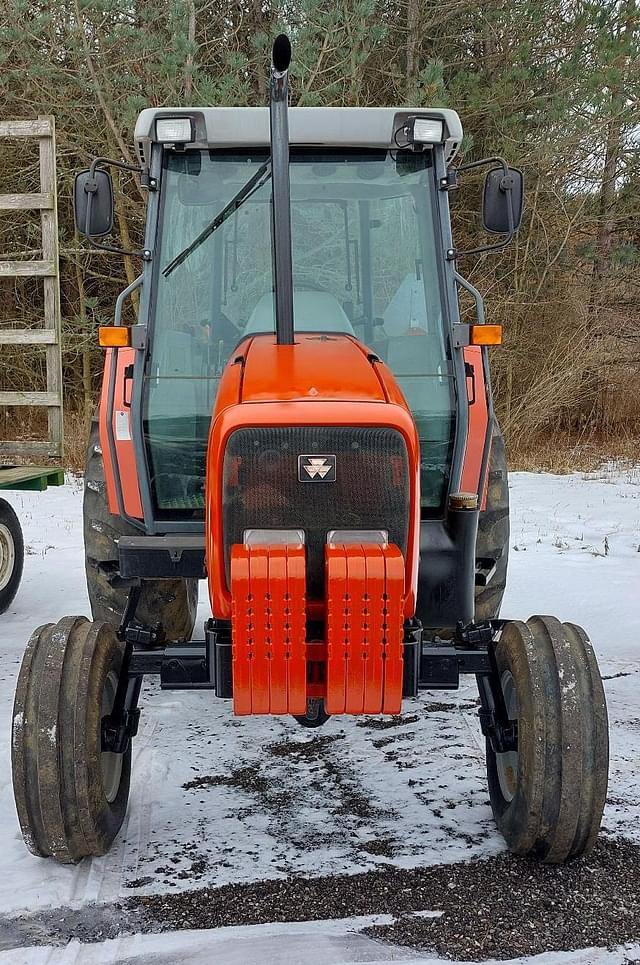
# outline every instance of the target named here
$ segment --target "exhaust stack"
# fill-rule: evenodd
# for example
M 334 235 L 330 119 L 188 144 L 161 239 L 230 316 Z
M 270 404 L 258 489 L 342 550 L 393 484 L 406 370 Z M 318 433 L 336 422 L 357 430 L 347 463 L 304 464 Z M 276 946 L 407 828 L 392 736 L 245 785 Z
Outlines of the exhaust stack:
M 282 34 L 275 38 L 272 50 L 270 97 L 270 130 L 272 177 L 272 236 L 275 290 L 276 337 L 278 344 L 294 344 L 293 292 L 290 199 L 288 107 L 288 69 L 291 58 L 291 45 L 287 36 Z

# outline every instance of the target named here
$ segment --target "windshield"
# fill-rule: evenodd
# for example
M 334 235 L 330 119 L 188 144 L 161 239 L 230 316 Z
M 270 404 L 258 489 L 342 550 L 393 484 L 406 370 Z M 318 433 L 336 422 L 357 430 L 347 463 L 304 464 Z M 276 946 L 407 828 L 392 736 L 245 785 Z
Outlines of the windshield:
M 453 421 L 453 394 L 444 333 L 432 205 L 434 187 L 430 153 L 292 149 L 290 171 L 295 330 L 337 332 L 355 336 L 390 365 L 414 414 L 422 444 L 422 507 L 434 511 L 441 507 L 448 479 Z M 269 151 L 258 149 L 250 154 L 230 151 L 164 152 L 153 327 L 144 391 L 144 418 L 154 500 L 159 518 L 203 514 L 206 441 L 216 392 L 226 362 L 242 337 L 275 330 L 271 237 L 271 181 L 264 173 Z

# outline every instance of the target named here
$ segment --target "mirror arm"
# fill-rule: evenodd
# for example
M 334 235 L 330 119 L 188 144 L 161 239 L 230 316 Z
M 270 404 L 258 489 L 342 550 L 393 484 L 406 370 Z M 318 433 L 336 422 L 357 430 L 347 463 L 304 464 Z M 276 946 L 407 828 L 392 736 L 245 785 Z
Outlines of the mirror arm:
M 503 241 L 459 251 L 455 248 L 447 250 L 445 258 L 449 261 L 455 261 L 463 257 L 500 250 L 508 246 L 515 235 L 515 226 L 513 216 L 513 205 L 509 203 L 508 208 L 509 230 Z M 458 166 L 455 170 L 456 174 L 491 164 L 501 165 L 505 180 L 509 175 L 509 168 L 504 158 L 497 156 L 493 156 Z M 507 185 L 505 189 L 508 193 L 511 201 L 511 186 Z
M 148 249 L 136 250 L 130 249 L 126 249 L 108 245 L 102 243 L 97 241 L 90 235 L 85 235 L 92 248 L 99 249 L 108 252 L 122 255 L 135 256 L 142 258 L 144 261 L 149 262 L 152 260 L 152 252 Z
M 138 165 L 132 165 L 124 162 L 109 158 L 100 156 L 93 159 L 90 166 L 90 174 L 93 177 L 98 166 L 108 165 L 117 167 L 124 170 L 128 170 L 133 172 L 142 173 L 143 169 Z
M 461 258 L 472 255 L 500 250 L 508 246 L 515 234 L 515 230 L 511 230 L 505 237 L 503 241 L 487 245 L 479 246 L 461 251 L 454 249 L 448 249 L 446 253 L 446 259 L 449 261 L 455 261 Z
M 98 242 L 87 230 L 90 224 L 91 213 L 94 195 L 96 190 L 95 173 L 98 168 L 107 165 L 140 174 L 142 185 L 154 190 L 156 186 L 149 178 L 148 171 L 138 166 L 105 157 L 96 157 L 91 163 L 89 171 L 91 180 L 84 188 L 88 196 L 85 217 L 85 229 L 84 234 L 92 247 L 107 252 L 140 257 L 145 261 L 151 261 L 151 253 L 148 249 L 138 250 L 128 250 Z
M 499 165 L 502 167 L 505 177 L 508 175 L 509 168 L 506 162 L 502 157 L 496 156 L 492 156 L 458 166 L 455 170 L 458 173 L 490 164 Z

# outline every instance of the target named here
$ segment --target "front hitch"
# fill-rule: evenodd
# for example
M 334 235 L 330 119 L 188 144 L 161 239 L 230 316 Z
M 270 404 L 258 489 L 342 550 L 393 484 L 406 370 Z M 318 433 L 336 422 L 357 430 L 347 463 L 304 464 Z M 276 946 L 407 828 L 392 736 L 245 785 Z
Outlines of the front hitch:
M 305 715 L 294 715 L 296 721 L 302 726 L 308 728 L 317 728 L 323 725 L 329 720 L 331 715 L 327 714 L 325 710 L 324 699 L 320 698 L 307 698 L 307 710 Z

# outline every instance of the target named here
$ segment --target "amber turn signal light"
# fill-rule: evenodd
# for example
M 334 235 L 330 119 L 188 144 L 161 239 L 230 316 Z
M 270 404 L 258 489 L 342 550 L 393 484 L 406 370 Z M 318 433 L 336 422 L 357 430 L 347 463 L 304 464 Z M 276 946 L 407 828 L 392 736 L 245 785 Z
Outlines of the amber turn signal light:
M 130 347 L 130 329 L 126 326 L 99 326 L 99 345 L 102 347 Z
M 502 325 L 498 324 L 478 324 L 470 326 L 470 345 L 498 345 L 502 344 Z

